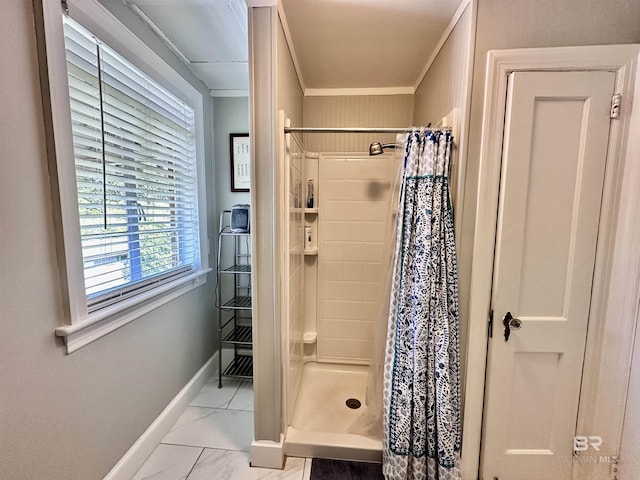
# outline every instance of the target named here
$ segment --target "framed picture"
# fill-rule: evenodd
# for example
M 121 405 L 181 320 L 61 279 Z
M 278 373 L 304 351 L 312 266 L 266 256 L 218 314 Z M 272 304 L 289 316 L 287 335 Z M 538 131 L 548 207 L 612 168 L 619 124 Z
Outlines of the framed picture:
M 231 189 L 232 192 L 249 192 L 250 186 L 250 145 L 248 133 L 232 133 L 230 136 L 230 153 Z

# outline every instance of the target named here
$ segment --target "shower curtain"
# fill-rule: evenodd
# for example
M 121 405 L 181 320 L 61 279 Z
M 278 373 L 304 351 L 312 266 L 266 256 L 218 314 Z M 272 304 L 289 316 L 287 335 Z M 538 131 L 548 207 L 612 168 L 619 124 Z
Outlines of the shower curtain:
M 407 134 L 404 145 L 404 167 L 399 202 L 384 370 L 383 395 L 383 472 L 387 480 L 414 479 L 427 480 L 460 478 L 459 461 L 461 442 L 459 334 L 457 269 L 452 212 L 448 183 L 453 135 L 447 131 L 420 129 Z

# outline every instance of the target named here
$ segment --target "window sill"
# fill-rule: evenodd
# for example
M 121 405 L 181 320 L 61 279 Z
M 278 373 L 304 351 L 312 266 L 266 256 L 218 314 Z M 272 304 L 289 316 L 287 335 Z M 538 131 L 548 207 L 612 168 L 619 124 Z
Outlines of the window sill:
M 66 353 L 69 354 L 75 351 L 149 312 L 206 283 L 206 275 L 212 270 L 208 268 L 199 271 L 145 293 L 96 312 L 85 319 L 71 325 L 65 325 L 55 328 L 55 336 L 63 337 L 66 347 Z

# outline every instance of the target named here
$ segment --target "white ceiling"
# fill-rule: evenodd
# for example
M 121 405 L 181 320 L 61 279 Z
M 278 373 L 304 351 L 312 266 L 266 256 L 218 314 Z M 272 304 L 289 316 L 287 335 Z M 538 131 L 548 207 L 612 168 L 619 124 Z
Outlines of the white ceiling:
M 440 38 L 462 0 L 282 0 L 293 44 L 306 88 L 320 89 L 329 88 L 363 88 L 414 87 Z
M 291 42 L 305 89 L 414 87 L 419 80 L 426 63 L 462 0 L 282 0 L 287 35 Z M 246 95 L 248 90 L 248 49 L 245 0 L 124 0 L 142 18 L 212 91 L 212 95 Z
M 215 94 L 226 95 L 248 95 L 248 45 L 246 7 L 244 0 L 124 0 L 165 42 Z

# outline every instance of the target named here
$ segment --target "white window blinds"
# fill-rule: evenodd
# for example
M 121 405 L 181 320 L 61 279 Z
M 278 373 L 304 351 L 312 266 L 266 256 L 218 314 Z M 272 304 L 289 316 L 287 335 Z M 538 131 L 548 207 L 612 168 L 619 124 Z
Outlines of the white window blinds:
M 72 123 L 76 177 L 85 284 L 89 312 L 93 311 L 192 272 L 199 267 L 198 222 L 195 146 L 195 114 L 192 108 L 177 98 L 71 19 L 64 18 L 64 29 Z

